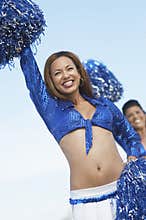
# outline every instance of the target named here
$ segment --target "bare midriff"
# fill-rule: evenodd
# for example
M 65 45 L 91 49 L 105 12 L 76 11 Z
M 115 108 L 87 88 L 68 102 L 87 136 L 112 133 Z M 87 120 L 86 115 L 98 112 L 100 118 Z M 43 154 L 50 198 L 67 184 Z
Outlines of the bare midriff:
M 73 131 L 66 135 L 61 139 L 60 144 L 61 148 L 65 155 L 68 161 L 70 168 L 70 186 L 71 190 L 87 188 L 91 187 L 95 187 L 109 183 L 117 180 L 119 177 L 124 167 L 124 164 L 117 149 L 114 138 L 111 132 L 107 130 L 96 126 L 92 126 L 93 137 L 92 146 L 88 154 L 86 154 L 85 133 L 85 129 L 83 128 Z

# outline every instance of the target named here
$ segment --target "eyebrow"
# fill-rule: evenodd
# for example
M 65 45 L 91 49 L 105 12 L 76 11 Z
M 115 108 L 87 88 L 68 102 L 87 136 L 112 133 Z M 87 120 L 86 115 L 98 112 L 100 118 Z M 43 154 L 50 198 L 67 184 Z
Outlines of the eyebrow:
M 68 64 L 64 67 L 66 68 L 70 66 L 74 66 L 74 64 Z M 58 68 L 54 71 L 57 72 L 55 71 L 60 71 L 61 69 L 62 68 Z

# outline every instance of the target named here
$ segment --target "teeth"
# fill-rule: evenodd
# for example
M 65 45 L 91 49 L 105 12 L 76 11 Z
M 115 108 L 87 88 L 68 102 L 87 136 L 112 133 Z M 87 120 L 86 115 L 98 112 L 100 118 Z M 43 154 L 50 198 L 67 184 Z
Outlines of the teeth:
M 141 121 L 138 119 L 134 121 L 136 122 L 134 123 L 139 123 Z
M 67 86 L 67 87 L 72 85 L 74 83 L 71 81 L 72 80 L 68 81 L 62 84 L 65 86 Z

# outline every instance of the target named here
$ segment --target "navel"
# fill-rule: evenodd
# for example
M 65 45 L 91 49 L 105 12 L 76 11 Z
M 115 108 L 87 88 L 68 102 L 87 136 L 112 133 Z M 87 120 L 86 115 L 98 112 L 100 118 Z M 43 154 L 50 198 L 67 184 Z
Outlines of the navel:
M 97 170 L 100 171 L 101 169 L 101 167 L 99 166 L 97 166 Z

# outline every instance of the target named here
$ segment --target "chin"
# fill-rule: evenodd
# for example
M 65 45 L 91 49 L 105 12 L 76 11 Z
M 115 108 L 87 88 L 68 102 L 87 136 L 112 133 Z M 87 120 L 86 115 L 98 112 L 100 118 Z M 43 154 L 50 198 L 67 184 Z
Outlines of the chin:
M 64 95 L 71 95 L 77 92 L 77 89 L 75 88 L 71 88 L 64 90 L 60 91 L 60 93 L 62 93 Z
M 140 125 L 138 126 L 133 126 L 135 130 L 138 130 L 143 128 L 144 127 Z

